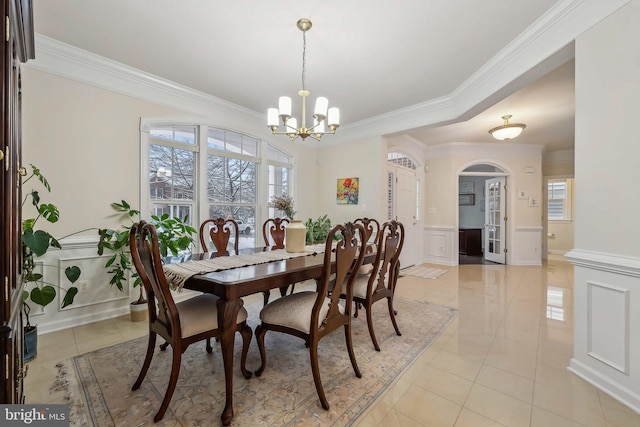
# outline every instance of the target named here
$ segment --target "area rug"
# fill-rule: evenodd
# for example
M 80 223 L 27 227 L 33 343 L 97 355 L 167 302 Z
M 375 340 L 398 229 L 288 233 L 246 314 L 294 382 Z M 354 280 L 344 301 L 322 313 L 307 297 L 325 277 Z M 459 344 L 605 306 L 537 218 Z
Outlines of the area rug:
M 447 272 L 447 270 L 434 268 L 419 265 L 410 267 L 400 270 L 400 276 L 416 276 L 424 278 L 433 279 L 437 279 L 443 274 Z
M 382 352 L 375 352 L 369 336 L 364 313 L 353 319 L 353 340 L 357 361 L 363 376 L 356 378 L 349 361 L 343 330 L 338 330 L 321 340 L 319 348 L 320 369 L 325 391 L 331 407 L 327 412 L 321 408 L 315 388 L 309 362 L 309 352 L 301 339 L 272 331 L 265 335 L 267 366 L 262 376 L 245 379 L 239 369 L 241 341 L 237 333 L 234 372 L 234 417 L 232 425 L 239 426 L 348 426 L 353 424 L 394 381 L 440 334 L 457 315 L 457 309 L 444 306 L 396 297 L 397 321 L 403 336 L 395 335 L 384 301 L 374 304 L 373 314 L 376 333 Z M 212 354 L 206 354 L 204 342 L 191 345 L 184 354 L 177 387 L 163 420 L 154 425 L 153 418 L 167 389 L 172 353 L 156 351 L 148 374 L 139 390 L 132 392 L 131 387 L 138 375 L 145 353 L 147 337 L 143 337 L 75 357 L 59 364 L 60 373 L 52 389 L 65 389 L 69 397 L 71 425 L 84 426 L 221 426 L 220 416 L 225 402 L 223 365 L 221 355 L 215 346 Z M 246 367 L 252 371 L 259 367 L 260 361 L 257 345 L 253 338 Z M 255 330 L 260 303 L 247 304 L 250 326 Z

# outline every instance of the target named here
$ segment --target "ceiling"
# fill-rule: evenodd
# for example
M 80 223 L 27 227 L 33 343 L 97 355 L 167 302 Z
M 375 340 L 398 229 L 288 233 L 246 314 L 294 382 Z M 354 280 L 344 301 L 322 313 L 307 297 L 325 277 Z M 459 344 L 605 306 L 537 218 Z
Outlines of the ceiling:
M 37 33 L 239 105 L 265 115 L 267 108 L 276 106 L 279 95 L 295 97 L 301 86 L 302 56 L 302 34 L 295 25 L 299 18 L 310 18 L 314 27 L 307 33 L 306 80 L 311 100 L 320 95 L 328 97 L 330 106 L 340 107 L 342 128 L 401 112 L 408 108 L 443 98 L 453 93 L 539 19 L 561 0 L 501 0 L 465 1 L 462 8 L 460 2 L 441 0 L 375 0 L 363 1 L 325 0 L 233 1 L 211 0 L 33 0 L 35 29 Z M 545 145 L 545 152 L 573 148 L 574 96 L 573 59 L 525 86 L 513 82 L 450 120 L 386 132 L 391 136 L 407 135 L 427 145 L 455 142 L 494 142 L 487 129 L 502 124 L 501 115 L 513 114 L 512 122 L 526 122 L 527 127 L 521 136 L 509 143 Z M 294 116 L 301 109 L 294 98 Z

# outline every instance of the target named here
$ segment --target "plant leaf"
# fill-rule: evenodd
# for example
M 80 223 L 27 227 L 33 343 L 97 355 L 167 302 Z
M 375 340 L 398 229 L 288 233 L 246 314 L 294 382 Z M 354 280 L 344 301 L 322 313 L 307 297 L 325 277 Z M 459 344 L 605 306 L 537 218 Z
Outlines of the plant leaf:
M 62 308 L 64 308 L 73 303 L 75 295 L 78 293 L 78 289 L 75 287 L 70 287 L 67 291 L 64 298 L 63 297 Z
M 65 274 L 68 279 L 71 283 L 74 283 L 79 279 L 81 272 L 80 268 L 76 266 L 70 266 L 65 269 Z
M 52 238 L 50 234 L 42 230 L 38 230 L 34 232 L 33 229 L 28 229 L 23 232 L 22 240 L 25 245 L 37 256 L 41 256 L 45 254 L 49 247 L 49 243 Z
M 55 205 L 51 204 L 42 204 L 38 209 L 39 213 L 48 221 L 52 223 L 58 222 L 60 214 L 58 209 Z
M 56 295 L 56 290 L 52 286 L 46 285 L 42 289 L 35 287 L 31 292 L 30 297 L 33 302 L 44 307 L 53 301 Z

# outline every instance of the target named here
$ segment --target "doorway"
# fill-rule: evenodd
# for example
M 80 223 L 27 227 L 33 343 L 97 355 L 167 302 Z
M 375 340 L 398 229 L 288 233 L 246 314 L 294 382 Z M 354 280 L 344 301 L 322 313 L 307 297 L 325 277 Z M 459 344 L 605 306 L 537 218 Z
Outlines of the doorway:
M 421 182 L 417 172 L 418 168 L 417 162 L 404 153 L 396 152 L 389 152 L 387 157 L 388 189 L 388 218 L 397 220 L 403 224 L 405 237 L 403 249 L 400 255 L 400 264 L 402 268 L 420 264 L 422 260 L 422 230 L 420 212 Z
M 458 264 L 506 264 L 505 252 L 507 232 L 506 221 L 506 195 L 505 186 L 508 174 L 502 168 L 489 164 L 482 163 L 467 167 L 458 175 Z

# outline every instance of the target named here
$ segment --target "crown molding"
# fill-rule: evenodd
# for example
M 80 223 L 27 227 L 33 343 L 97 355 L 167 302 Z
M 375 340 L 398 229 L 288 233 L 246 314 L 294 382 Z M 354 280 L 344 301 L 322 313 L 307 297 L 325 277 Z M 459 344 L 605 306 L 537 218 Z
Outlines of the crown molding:
M 36 59 L 22 65 L 30 68 L 150 102 L 202 117 L 220 117 L 219 122 L 244 129 L 251 128 L 252 133 L 264 136 L 271 134 L 256 124 L 264 122 L 262 114 L 222 99 L 106 58 L 37 33 L 35 37 L 36 51 Z
M 604 2 L 596 2 L 584 0 L 562 0 L 555 5 L 450 94 L 446 96 L 373 117 L 344 126 L 334 140 L 339 142 L 369 136 L 373 134 L 384 135 L 425 126 L 433 125 L 455 120 L 474 107 L 513 83 L 517 79 L 549 58 L 554 59 L 536 72 L 537 75 L 529 78 L 538 77 L 574 57 L 572 41 L 585 31 L 632 0 L 615 0 Z M 520 88 L 513 86 L 514 91 Z
M 339 133 L 323 141 L 323 145 L 334 145 L 344 142 L 401 132 L 411 129 L 453 121 L 493 96 L 505 94 L 500 92 L 507 87 L 515 91 L 514 81 L 553 56 L 555 60 L 545 66 L 550 69 L 573 57 L 573 49 L 566 48 L 577 36 L 631 0 L 609 0 L 604 3 L 584 0 L 561 0 L 449 95 L 342 126 Z M 200 116 L 214 114 L 230 126 L 237 126 L 242 129 L 251 129 L 252 133 L 266 137 L 270 134 L 263 129 L 264 114 L 125 65 L 36 33 L 35 37 L 36 59 L 24 64 L 28 67 Z

